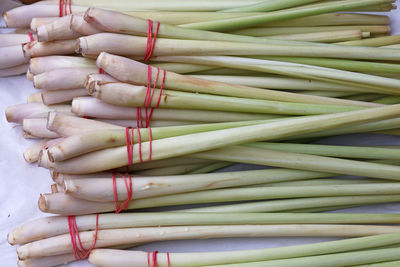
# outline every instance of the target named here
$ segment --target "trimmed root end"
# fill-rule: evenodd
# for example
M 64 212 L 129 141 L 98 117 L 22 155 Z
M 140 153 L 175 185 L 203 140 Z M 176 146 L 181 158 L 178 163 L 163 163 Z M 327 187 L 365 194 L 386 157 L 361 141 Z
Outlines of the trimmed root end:
M 52 111 L 48 113 L 47 121 L 47 125 L 46 126 L 48 130 L 52 131 L 53 129 L 52 127 L 55 119 L 57 115 L 57 112 Z
M 15 245 L 17 244 L 13 234 L 13 232 L 11 232 L 7 234 L 7 240 L 10 245 Z
M 38 201 L 38 208 L 43 212 L 47 212 L 48 210 L 48 208 L 46 196 L 41 194 Z

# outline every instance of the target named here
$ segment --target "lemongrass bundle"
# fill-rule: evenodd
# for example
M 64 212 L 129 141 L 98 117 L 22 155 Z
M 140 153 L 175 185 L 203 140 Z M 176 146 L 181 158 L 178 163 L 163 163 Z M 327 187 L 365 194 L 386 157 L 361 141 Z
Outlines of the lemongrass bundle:
M 238 112 L 259 113 L 289 115 L 308 115 L 323 114 L 347 111 L 356 110 L 360 109 L 355 103 L 354 107 L 349 106 L 327 105 L 308 104 L 281 102 L 221 96 L 201 94 L 196 94 L 184 92 L 165 90 L 162 91 L 157 89 L 153 91 L 157 98 L 153 98 L 149 106 L 153 107 L 183 109 L 212 110 Z M 136 86 L 124 83 L 110 83 L 96 82 L 89 94 L 106 102 L 111 104 L 124 106 L 139 107 L 145 103 L 147 95 L 147 88 L 143 86 Z M 365 103 L 360 103 L 361 107 Z
M 223 147 L 224 146 L 283 137 L 303 133 L 309 133 L 333 128 L 339 126 L 345 126 L 355 122 L 360 123 L 393 117 L 397 116 L 400 111 L 397 105 L 392 106 L 366 109 L 366 110 L 346 112 L 333 114 L 312 116 L 303 118 L 286 119 L 281 121 L 214 131 L 203 133 L 193 134 L 177 137 L 166 138 L 152 142 L 153 159 L 159 159 L 199 152 Z M 41 166 L 52 168 L 59 172 L 78 173 L 84 173 L 97 172 L 127 165 L 128 161 L 126 154 L 126 147 L 119 147 L 91 153 L 65 161 L 53 163 L 48 162 L 45 158 L 38 164 Z M 149 152 L 149 145 L 144 141 L 141 152 L 145 155 L 144 158 L 148 158 Z M 134 157 L 133 162 L 137 162 L 139 158 L 138 149 L 139 144 L 134 145 Z M 102 157 L 109 159 L 101 166 L 93 163 L 100 161 L 103 162 Z M 212 138 L 213 142 L 202 142 L 202 140 L 208 140 Z M 79 170 L 77 170 L 75 162 L 79 162 Z M 197 144 L 193 144 L 193 140 L 196 140 Z M 171 145 L 175 148 L 172 152 Z
M 164 226 L 207 225 L 249 225 L 288 224 L 296 224 L 296 223 L 309 224 L 395 224 L 399 222 L 399 215 L 393 214 L 355 214 L 337 213 L 333 214 L 325 213 L 316 214 L 308 213 L 299 214 L 283 213 L 193 213 L 186 212 L 184 213 L 178 212 L 151 212 L 141 213 L 137 212 L 135 213 L 111 214 L 99 214 L 99 222 L 98 229 L 105 229 Z M 52 216 L 36 219 L 28 222 L 15 228 L 8 234 L 7 239 L 9 243 L 13 245 L 26 243 L 67 233 L 69 230 L 65 222 L 68 219 L 64 216 Z M 76 217 L 76 221 L 79 226 L 81 231 L 86 231 L 94 229 L 95 215 L 82 215 Z
M 163 88 L 167 89 L 191 92 L 222 95 L 229 96 L 260 99 L 302 103 L 327 104 L 343 104 L 347 101 L 342 100 L 315 96 L 305 96 L 298 94 L 250 87 L 212 81 L 212 82 L 182 75 L 167 71 L 165 71 L 165 82 L 163 82 Z M 103 69 L 112 76 L 122 82 L 136 84 L 147 85 L 149 79 L 147 76 L 148 68 L 146 65 L 133 60 L 109 54 L 102 52 L 97 59 L 97 65 Z M 152 68 L 152 72 L 151 81 L 160 89 L 163 79 L 156 80 L 157 74 L 157 69 Z M 277 69 L 279 65 L 274 65 L 270 68 Z M 252 65 L 253 67 L 262 69 L 264 67 Z M 302 71 L 306 68 L 301 67 Z M 344 73 L 340 73 L 342 77 Z M 291 67 L 289 66 L 281 66 L 284 67 Z M 321 69 L 320 72 L 325 71 Z M 315 68 L 313 71 L 317 71 Z M 394 80 L 389 82 L 394 82 Z
M 399 61 L 400 58 L 389 49 L 384 48 L 356 47 L 351 46 L 347 47 L 340 46 L 328 47 L 322 46 L 314 47 L 302 45 L 293 45 L 289 47 L 277 45 L 257 44 L 242 43 L 205 40 L 186 40 L 158 38 L 152 54 L 154 56 L 180 56 L 191 55 L 195 56 L 202 55 L 252 55 L 287 56 L 296 56 L 315 57 L 334 58 L 380 60 L 386 60 Z M 140 57 L 146 54 L 147 42 L 147 38 L 113 33 L 99 33 L 93 35 L 79 38 L 79 47 L 76 51 L 90 57 L 97 56 L 102 52 L 106 52 L 129 57 Z
M 234 112 L 213 111 L 201 110 L 169 109 L 158 110 L 160 109 L 154 109 L 152 119 L 157 121 L 168 120 L 183 121 L 206 122 L 231 122 L 238 121 L 261 120 L 280 118 L 281 116 L 277 115 L 244 113 Z M 83 117 L 91 117 L 101 119 L 113 119 L 138 120 L 137 109 L 134 108 L 118 106 L 109 104 L 92 97 L 78 97 L 73 99 L 71 109 L 72 112 L 77 115 Z M 145 114 L 144 111 L 140 113 L 143 120 L 145 120 Z
M 95 248 L 127 245 L 134 246 L 140 244 L 151 242 L 169 240 L 179 240 L 203 238 L 240 237 L 254 237 L 298 236 L 316 237 L 320 236 L 339 237 L 358 237 L 393 233 L 398 232 L 399 226 L 352 225 L 339 225 L 331 224 L 327 225 L 311 224 L 301 224 L 283 225 L 233 225 L 211 226 L 181 226 L 159 227 L 134 228 L 116 229 L 98 230 Z M 17 248 L 18 257 L 22 260 L 33 257 L 43 257 L 70 253 L 73 252 L 70 238 L 70 234 L 66 234 L 32 242 L 21 246 Z M 94 240 L 93 231 L 80 232 L 80 238 L 85 249 L 89 249 Z

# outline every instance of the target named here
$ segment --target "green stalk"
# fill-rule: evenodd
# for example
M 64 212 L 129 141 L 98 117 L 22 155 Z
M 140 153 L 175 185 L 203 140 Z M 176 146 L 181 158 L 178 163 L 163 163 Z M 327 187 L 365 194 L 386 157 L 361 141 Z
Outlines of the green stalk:
M 232 251 L 200 253 L 169 253 L 171 263 L 175 266 L 203 266 L 209 264 L 240 263 L 245 263 L 263 259 L 268 260 L 283 259 L 308 256 L 319 255 L 375 248 L 398 244 L 399 233 L 394 234 L 378 235 L 369 237 L 353 238 L 342 240 L 324 242 L 320 242 L 312 244 L 307 244 L 252 250 Z M 143 261 L 143 266 L 146 266 L 147 252 L 135 251 L 120 251 L 101 249 L 97 249 L 91 255 L 89 259 L 90 263 L 95 263 L 101 259 L 102 266 L 115 266 L 116 261 L 125 259 L 130 263 L 134 262 L 138 267 Z M 158 263 L 160 267 L 167 267 L 167 253 L 158 253 Z
M 378 94 L 369 93 L 365 93 L 363 94 L 359 94 L 346 97 L 345 98 L 345 99 L 357 101 L 364 101 L 369 102 L 369 101 L 373 102 L 373 101 L 378 99 L 382 97 L 382 95 Z
M 191 155 L 196 158 L 243 163 L 253 164 L 295 169 L 333 173 L 340 174 L 361 176 L 394 180 L 400 180 L 400 166 L 385 164 L 374 163 L 320 156 L 271 150 L 263 148 L 258 148 L 242 146 L 236 146 L 210 151 L 203 152 Z
M 378 47 L 392 45 L 399 44 L 400 42 L 400 35 L 393 35 L 391 36 L 385 36 L 381 37 L 358 40 L 344 42 L 336 43 L 340 45 L 353 46 L 376 47 Z
M 273 11 L 282 9 L 286 9 L 292 7 L 301 6 L 310 3 L 318 2 L 321 0 L 268 0 L 270 1 L 265 1 L 240 7 L 228 9 L 225 9 L 218 12 L 262 12 Z
M 381 72 L 388 73 L 400 74 L 400 64 L 361 61 L 341 59 L 312 58 L 300 57 L 280 57 L 262 56 L 258 56 L 254 58 L 270 60 L 289 62 L 311 65 L 344 70 L 349 71 L 368 73 L 377 73 Z
M 350 158 L 369 159 L 400 159 L 400 150 L 396 148 L 373 147 L 359 146 L 351 146 L 329 145 L 307 144 L 283 143 L 276 143 L 258 142 L 256 143 L 247 144 L 244 146 L 266 149 L 281 151 L 316 155 L 332 157 Z
M 335 211 L 343 209 L 351 208 L 355 207 L 359 207 L 356 205 L 345 205 L 343 206 L 336 206 L 320 208 L 303 209 L 295 210 L 288 211 L 286 212 L 299 213 L 308 213 L 308 212 L 312 213 L 316 213 L 328 211 Z
M 269 38 L 275 39 L 286 40 L 306 41 L 310 42 L 333 43 L 343 41 L 348 41 L 357 40 L 370 37 L 370 32 L 362 32 L 359 30 L 349 30 L 347 31 L 343 31 L 321 32 L 309 33 L 295 34 L 279 35 L 275 35 Z
M 217 69 L 217 67 L 212 66 L 208 66 L 193 64 L 172 63 L 151 63 L 152 66 L 169 71 L 183 74 L 188 73 L 193 73 L 203 71 L 207 71 Z
M 392 96 L 385 96 L 387 97 L 383 97 L 374 101 L 374 103 L 385 104 L 396 104 L 400 103 L 400 97 Z
M 350 96 L 357 95 L 359 94 L 354 92 L 349 92 L 331 91 L 302 91 L 298 93 L 307 95 L 311 95 L 329 97 L 335 97 L 337 98 Z
M 197 174 L 210 173 L 223 168 L 228 167 L 232 165 L 232 163 L 228 162 L 217 162 L 215 163 L 209 164 L 201 168 L 188 172 L 186 173 L 189 174 Z
M 400 196 L 396 195 L 370 195 L 366 196 L 352 196 L 330 197 L 319 197 L 295 199 L 274 200 L 243 203 L 235 204 L 221 205 L 209 207 L 194 208 L 181 210 L 179 212 L 286 212 L 296 210 L 300 210 L 320 208 L 330 208 L 339 206 L 360 205 L 366 205 L 382 203 L 394 203 L 400 201 Z
M 270 26 L 262 27 L 257 27 L 238 30 L 230 32 L 232 34 L 244 35 L 246 36 L 263 37 L 290 34 L 312 33 L 325 32 L 334 32 L 339 31 L 358 30 L 362 32 L 370 32 L 371 35 L 378 34 L 390 34 L 390 27 L 385 25 L 360 25 L 338 26 L 316 26 L 300 27 L 295 24 L 289 27 L 268 27 Z
M 324 114 L 358 110 L 370 106 L 360 102 L 355 102 L 353 106 L 326 105 L 282 102 L 221 96 L 216 95 L 198 94 L 176 91 L 154 89 L 154 95 L 158 97 L 151 99 L 150 106 L 154 108 L 158 107 L 161 108 L 205 110 L 255 113 L 262 114 L 301 115 L 309 115 Z M 104 83 L 106 84 L 97 83 L 91 90 L 89 87 L 89 94 L 108 103 L 121 106 L 137 107 L 141 107 L 146 100 L 147 93 L 147 87 L 143 86 L 139 86 L 123 83 Z
M 177 175 L 183 175 L 191 172 L 198 169 L 210 165 L 208 164 L 189 164 L 187 165 L 180 165 L 170 166 L 152 169 L 141 171 L 136 172 L 135 171 L 134 176 L 138 175 L 143 176 L 156 176 Z
M 328 255 L 324 255 L 308 257 L 287 259 L 258 262 L 252 262 L 250 263 L 217 265 L 221 267 L 223 266 L 230 267 L 242 267 L 265 267 L 269 266 L 274 267 L 285 267 L 289 266 L 304 267 L 316 266 L 321 267 L 351 266 L 359 264 L 363 264 L 383 262 L 393 260 L 400 260 L 400 248 L 388 248 L 386 249 L 379 249 L 363 251 L 340 253 Z
M 374 264 L 359 265 L 353 266 L 356 267 L 396 267 L 400 265 L 400 260 L 398 261 L 392 261 L 382 262 Z
M 382 15 L 363 14 L 351 13 L 328 13 L 319 15 L 305 17 L 301 18 L 282 21 L 269 23 L 265 25 L 261 25 L 259 26 L 274 27 L 295 27 L 293 26 L 302 27 L 328 26 L 351 25 L 386 25 L 390 24 L 390 20 L 388 16 Z
M 220 130 L 161 139 L 152 141 L 152 159 L 154 160 L 190 154 L 219 148 L 230 145 L 241 144 L 263 140 L 263 141 L 296 135 L 331 129 L 340 126 L 347 126 L 356 123 L 370 122 L 398 116 L 400 112 L 399 105 L 392 105 L 383 107 L 371 108 L 363 110 L 324 115 L 309 116 L 284 120 L 270 123 Z M 42 157 L 38 165 L 54 169 L 55 171 L 74 174 L 75 173 L 89 173 L 112 169 L 128 165 L 128 160 L 126 152 L 126 146 L 112 148 L 90 153 L 85 155 L 61 162 L 57 162 L 53 163 L 47 160 L 47 154 Z M 141 149 L 145 159 L 149 157 L 149 142 L 142 142 Z M 139 162 L 139 143 L 133 146 L 133 163 Z M 104 164 L 97 164 L 101 162 Z
M 223 67 L 227 67 L 241 69 L 249 69 L 255 71 L 285 75 L 293 77 L 310 79 L 315 80 L 336 83 L 338 84 L 356 86 L 370 89 L 387 94 L 399 94 L 400 85 L 397 79 L 393 79 L 384 77 L 346 71 L 318 67 L 310 65 L 306 65 L 294 63 L 284 63 L 277 61 L 272 61 L 257 59 L 222 56 L 205 56 L 201 57 L 189 56 L 172 56 L 170 57 L 163 57 L 157 58 L 157 60 L 164 61 L 180 62 L 211 65 Z
M 269 12 L 268 14 L 248 17 L 213 21 L 209 22 L 185 24 L 180 26 L 187 28 L 218 31 L 223 31 L 241 28 L 272 22 L 309 16 L 340 11 L 357 10 L 361 8 L 377 4 L 391 3 L 393 0 L 348 0 L 346 1 L 335 1 L 303 6 L 299 8 L 292 8 L 279 11 Z

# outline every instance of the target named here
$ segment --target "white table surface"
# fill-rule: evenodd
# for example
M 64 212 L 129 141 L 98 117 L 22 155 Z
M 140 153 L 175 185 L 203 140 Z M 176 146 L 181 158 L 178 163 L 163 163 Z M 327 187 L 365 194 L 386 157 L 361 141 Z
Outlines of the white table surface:
M 47 215 L 38 211 L 37 202 L 40 193 L 49 192 L 49 187 L 51 180 L 47 170 L 38 167 L 34 164 L 30 165 L 25 162 L 22 156 L 23 151 L 33 142 L 23 138 L 21 134 L 21 127 L 8 123 L 2 114 L 0 121 L 0 131 L 1 135 L 0 148 L 0 256 L 1 260 L 0 266 L 7 267 L 16 266 L 17 258 L 15 248 L 9 245 L 6 240 L 7 233 L 14 227 L 27 221 Z M 273 247 L 315 242 L 333 239 L 320 238 L 231 238 L 229 239 L 194 240 L 163 242 L 154 243 L 136 248 L 151 251 L 157 250 L 161 252 L 181 252 L 214 251 L 246 249 Z M 4 112 L 7 106 L 26 102 L 27 96 L 37 91 L 25 77 L 22 75 L 17 77 L 0 78 L 0 111 Z M 388 136 L 374 136 L 361 134 L 329 138 L 325 142 L 336 144 L 370 145 L 379 144 L 395 144 L 400 145 L 400 138 Z M 400 204 L 382 204 L 344 210 L 344 212 L 361 212 L 372 213 L 376 212 L 387 213 L 400 213 Z M 393 34 L 400 34 L 400 9 L 390 13 L 392 21 Z M 12 5 L 11 1 L 0 0 L 0 12 Z M 85 260 L 67 265 L 77 267 L 92 266 Z

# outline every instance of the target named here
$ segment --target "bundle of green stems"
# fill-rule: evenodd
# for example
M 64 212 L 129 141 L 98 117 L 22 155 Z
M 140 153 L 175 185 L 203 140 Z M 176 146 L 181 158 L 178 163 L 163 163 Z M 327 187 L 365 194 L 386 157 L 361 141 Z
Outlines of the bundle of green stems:
M 369 145 L 327 144 L 322 138 L 351 134 L 393 135 L 396 139 L 400 134 L 400 36 L 391 35 L 390 20 L 387 15 L 373 15 L 359 12 L 386 12 L 396 8 L 394 0 L 268 0 L 215 0 L 212 4 L 200 1 L 122 0 L 115 1 L 95 0 L 44 0 L 10 10 L 3 14 L 6 27 L 17 29 L 0 35 L 0 77 L 24 74 L 38 91 L 27 97 L 27 103 L 10 105 L 5 112 L 8 122 L 22 125 L 22 136 L 35 141 L 23 154 L 24 160 L 50 170 L 49 192 L 38 196 L 38 207 L 43 212 L 55 215 L 33 220 L 10 230 L 7 240 L 12 245 L 17 245 L 18 266 L 55 266 L 84 258 L 96 266 L 299 266 L 397 266 L 400 261 L 400 215 L 387 213 L 351 213 L 338 210 L 368 205 L 400 202 L 400 151 L 398 143 Z M 176 253 L 172 249 L 161 253 L 127 249 L 158 241 L 237 237 L 332 237 L 340 240 L 290 246 L 232 251 L 212 251 Z M 252 170 L 239 170 L 230 167 L 238 163 L 256 165 Z M 71 229 L 71 218 L 75 220 L 77 235 Z

